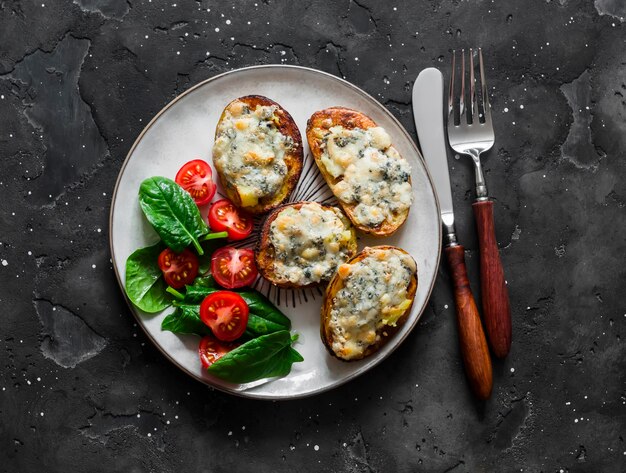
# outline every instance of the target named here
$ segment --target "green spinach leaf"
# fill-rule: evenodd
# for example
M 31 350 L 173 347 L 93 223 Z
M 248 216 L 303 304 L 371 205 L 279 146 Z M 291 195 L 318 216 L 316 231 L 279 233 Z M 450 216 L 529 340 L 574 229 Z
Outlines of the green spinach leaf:
M 249 306 L 250 312 L 260 316 L 269 321 L 282 326 L 288 331 L 291 327 L 291 321 L 264 296 L 258 291 L 246 289 L 246 290 L 236 291 L 239 293 Z
M 162 330 L 167 330 L 174 333 L 195 334 L 203 336 L 211 333 L 211 331 L 201 320 L 199 316 L 199 306 L 195 305 L 179 305 L 174 312 L 166 316 L 161 325 Z
M 291 347 L 292 339 L 289 331 L 283 330 L 259 337 L 251 340 L 238 347 L 225 355 L 210 366 L 208 372 L 224 380 L 235 383 L 246 383 L 265 378 L 283 376 L 287 375 L 290 371 L 293 363 L 303 361 L 302 356 Z
M 140 205 L 147 219 L 166 245 L 175 252 L 181 251 L 191 244 L 195 247 L 199 255 L 203 255 L 204 251 L 200 243 L 199 239 L 208 233 L 209 229 L 201 216 L 197 206 L 190 195 L 172 180 L 159 176 L 149 178 L 143 181 L 139 190 L 139 197 Z
M 291 327 L 291 321 L 264 296 L 260 292 L 250 289 L 234 290 L 239 293 L 248 305 L 251 313 L 266 320 L 268 324 L 279 326 L 284 330 L 289 330 Z M 217 291 L 222 290 L 215 282 L 212 276 L 202 278 L 197 278 L 192 286 L 187 286 L 187 291 L 184 299 L 181 303 L 186 304 L 200 303 L 208 295 Z
M 162 326 L 162 330 L 168 330 L 177 333 L 194 333 L 202 336 L 208 333 L 204 324 L 199 317 L 200 303 L 207 293 L 207 291 L 214 292 L 220 289 L 214 289 L 202 288 L 194 286 L 188 286 L 186 295 L 184 301 L 175 301 L 174 304 L 177 308 L 181 308 L 185 313 L 177 311 L 167 316 L 163 322 Z M 288 326 L 278 324 L 265 318 L 263 313 L 254 313 L 250 311 L 246 330 L 247 338 L 253 338 L 279 331 L 289 330 Z M 178 319 L 182 319 L 186 319 L 178 324 Z M 191 323 L 194 319 L 198 324 Z M 198 297 L 193 293 L 197 291 Z
M 183 303 L 199 304 L 207 295 L 219 289 L 212 275 L 208 275 L 208 276 L 196 279 L 193 284 L 187 286 Z
M 126 262 L 125 289 L 127 296 L 135 306 L 147 313 L 156 313 L 170 306 L 171 304 L 171 297 L 166 291 L 167 285 L 165 282 L 157 261 L 159 255 L 166 247 L 160 242 L 155 245 L 137 250 L 130 255 Z
M 201 244 L 204 254 L 198 257 L 199 265 L 199 275 L 204 275 L 210 272 L 211 264 L 211 259 L 214 251 L 226 244 L 226 242 L 223 238 L 218 240 L 210 240 L 201 242 Z
M 247 326 L 247 330 L 257 336 L 264 335 L 275 332 L 288 329 L 290 328 L 283 325 L 278 324 L 263 317 L 263 314 L 254 313 L 250 310 Z

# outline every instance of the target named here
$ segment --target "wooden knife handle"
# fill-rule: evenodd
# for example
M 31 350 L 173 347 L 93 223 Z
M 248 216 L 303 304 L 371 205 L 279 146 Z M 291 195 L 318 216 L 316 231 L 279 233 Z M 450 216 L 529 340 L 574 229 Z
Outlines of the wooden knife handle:
M 466 374 L 472 389 L 476 397 L 482 400 L 489 399 L 493 384 L 491 359 L 482 325 L 469 283 L 465 264 L 464 249 L 461 245 L 457 245 L 445 249 L 453 279 L 460 346 Z
M 500 359 L 506 357 L 510 350 L 512 335 L 512 329 L 509 296 L 496 239 L 495 232 L 492 201 L 478 201 L 472 205 L 474 212 L 479 240 L 480 258 L 481 291 L 484 320 L 489 341 L 493 354 Z

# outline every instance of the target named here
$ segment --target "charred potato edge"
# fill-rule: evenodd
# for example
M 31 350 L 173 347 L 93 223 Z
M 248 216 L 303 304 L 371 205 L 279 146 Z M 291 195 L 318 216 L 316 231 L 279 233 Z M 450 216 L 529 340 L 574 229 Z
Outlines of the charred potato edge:
M 314 159 L 322 175 L 331 189 L 342 179 L 333 177 L 327 170 L 321 159 L 323 152 L 321 147 L 322 139 L 314 134 L 316 129 L 328 129 L 333 126 L 339 125 L 347 129 L 361 128 L 366 129 L 378 126 L 371 118 L 361 112 L 342 107 L 331 107 L 314 113 L 307 122 L 306 137 Z M 378 237 L 390 236 L 402 226 L 408 217 L 409 210 L 399 215 L 396 223 L 385 220 L 380 226 L 372 227 L 356 223 L 353 210 L 357 205 L 345 203 L 338 199 L 339 204 L 355 227 L 365 233 Z M 325 120 L 330 120 L 330 126 L 325 125 Z
M 331 209 L 336 207 L 329 205 L 325 205 L 318 202 L 310 201 L 301 201 L 292 203 L 285 204 L 273 210 L 266 218 L 263 224 L 255 251 L 255 259 L 260 275 L 274 285 L 283 288 L 303 288 L 314 287 L 327 282 L 325 281 L 315 282 L 302 286 L 289 282 L 281 281 L 276 279 L 273 272 L 274 252 L 273 246 L 270 241 L 269 235 L 271 223 L 276 219 L 280 212 L 289 207 L 294 207 L 298 209 L 304 204 L 313 203 L 320 205 L 324 209 Z M 350 259 L 357 253 L 357 248 L 356 233 L 349 219 L 346 219 L 351 226 L 350 229 L 353 233 L 353 237 L 351 241 L 353 247 L 351 253 Z
M 320 334 L 324 344 L 331 355 L 343 361 L 356 361 L 364 358 L 376 352 L 394 336 L 401 328 L 407 320 L 414 302 L 418 283 L 417 271 L 411 278 L 407 291 L 407 296 L 411 303 L 404 313 L 397 321 L 395 326 L 384 326 L 376 332 L 382 331 L 380 340 L 366 349 L 361 357 L 348 360 L 340 357 L 333 351 L 332 346 L 333 339 L 328 323 L 330 316 L 332 301 L 335 296 L 343 286 L 341 279 L 336 272 L 326 289 L 322 305 L 321 312 Z M 401 248 L 388 245 L 380 245 L 382 246 L 366 247 L 360 252 L 348 261 L 346 264 L 353 264 L 362 260 L 374 250 L 397 250 L 405 254 L 410 254 Z
M 289 197 L 293 191 L 299 179 L 303 165 L 303 150 L 301 134 L 295 122 L 291 116 L 281 105 L 266 97 L 258 95 L 248 95 L 233 100 L 224 108 L 216 126 L 215 139 L 217 139 L 217 129 L 229 108 L 236 102 L 243 102 L 254 110 L 258 105 L 265 106 L 277 106 L 276 113 L 279 117 L 277 129 L 280 133 L 293 139 L 294 146 L 291 152 L 285 154 L 285 162 L 287 166 L 287 174 L 278 192 L 274 196 L 261 198 L 256 206 L 249 207 L 242 207 L 240 197 L 235 187 L 229 184 L 216 167 L 216 170 L 225 193 L 228 198 L 237 206 L 252 214 L 256 215 L 265 213 L 283 204 Z

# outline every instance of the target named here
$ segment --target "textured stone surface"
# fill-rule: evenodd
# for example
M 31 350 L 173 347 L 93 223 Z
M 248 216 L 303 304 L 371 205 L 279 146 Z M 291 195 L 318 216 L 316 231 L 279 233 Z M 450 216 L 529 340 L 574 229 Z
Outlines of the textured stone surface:
M 470 1 L 341 1 L 330 2 L 261 0 L 257 2 L 80 0 L 32 2 L 0 0 L 0 301 L 3 306 L 0 379 L 0 471 L 212 471 L 299 471 L 400 472 L 429 471 L 626 472 L 626 352 L 621 340 L 626 324 L 624 256 L 626 249 L 626 39 L 622 0 Z M 109 259 L 107 227 L 110 199 L 117 173 L 132 142 L 152 116 L 178 94 L 211 75 L 251 64 L 282 63 L 315 67 L 346 78 L 380 99 L 413 134 L 409 92 L 416 73 L 428 65 L 447 69 L 451 49 L 479 45 L 484 48 L 496 122 L 497 145 L 485 158 L 488 185 L 496 201 L 497 234 L 511 293 L 514 342 L 509 358 L 495 363 L 495 390 L 489 403 L 477 404 L 468 391 L 459 357 L 448 272 L 442 267 L 430 304 L 416 330 L 390 359 L 362 378 L 316 398 L 280 403 L 250 401 L 211 391 L 168 364 L 137 327 L 118 289 Z M 478 263 L 471 209 L 473 175 L 468 160 L 451 161 L 455 204 L 474 289 L 478 294 Z

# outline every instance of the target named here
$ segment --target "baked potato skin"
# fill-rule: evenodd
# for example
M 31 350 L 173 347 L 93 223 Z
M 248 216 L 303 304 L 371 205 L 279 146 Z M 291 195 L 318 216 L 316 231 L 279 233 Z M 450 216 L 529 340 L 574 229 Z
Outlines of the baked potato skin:
M 277 128 L 281 134 L 292 137 L 293 147 L 291 151 L 285 154 L 285 161 L 288 171 L 281 187 L 274 196 L 262 198 L 256 206 L 241 207 L 241 199 L 235 187 L 228 182 L 216 168 L 217 173 L 227 197 L 236 205 L 255 215 L 266 213 L 283 204 L 289 197 L 297 184 L 302 170 L 304 157 L 303 153 L 302 138 L 299 130 L 291 115 L 276 102 L 266 97 L 258 95 L 249 95 L 232 100 L 225 108 L 220 116 L 216 130 L 215 139 L 217 139 L 217 130 L 225 115 L 236 102 L 242 102 L 253 110 L 258 106 L 277 106 L 276 113 L 279 117 Z
M 407 296 L 411 303 L 404 313 L 397 321 L 395 326 L 384 326 L 376 332 L 381 336 L 378 341 L 364 350 L 363 355 L 357 358 L 345 359 L 335 352 L 332 347 L 334 337 L 329 325 L 331 309 L 333 300 L 337 293 L 343 286 L 342 280 L 336 272 L 326 289 L 322 304 L 321 313 L 320 334 L 323 342 L 328 351 L 332 356 L 344 361 L 356 361 L 364 358 L 376 352 L 396 334 L 407 320 L 414 302 L 418 282 L 417 273 L 413 275 L 407 290 Z M 406 254 L 407 252 L 397 247 L 386 245 L 371 247 L 366 247 L 359 253 L 348 261 L 347 264 L 352 264 L 357 263 L 378 250 L 396 250 Z
M 306 204 L 315 202 L 302 201 L 283 205 L 275 209 L 268 215 L 263 224 L 259 237 L 255 252 L 256 265 L 259 272 L 262 276 L 274 285 L 283 288 L 301 288 L 314 287 L 320 285 L 325 281 L 315 282 L 305 285 L 299 285 L 278 279 L 273 269 L 274 263 L 274 249 L 269 238 L 270 228 L 272 223 L 285 208 L 292 207 L 298 209 Z M 352 256 L 356 253 L 357 247 L 356 234 L 352 228 L 354 238 L 351 242 Z M 331 210 L 333 206 L 324 205 L 317 203 L 324 209 Z
M 334 178 L 327 170 L 321 159 L 323 152 L 322 146 L 324 134 L 332 127 L 338 125 L 348 129 L 360 128 L 367 129 L 379 126 L 371 118 L 360 112 L 342 107 L 331 107 L 314 113 L 307 122 L 306 137 L 314 159 L 323 177 L 331 188 L 341 180 L 341 178 Z M 355 204 L 345 203 L 338 199 L 338 202 L 354 226 L 363 232 L 378 237 L 384 237 L 389 236 L 396 232 L 408 217 L 408 211 L 396 221 L 385 220 L 382 224 L 376 227 L 371 227 L 359 224 L 356 220 L 354 214 Z

